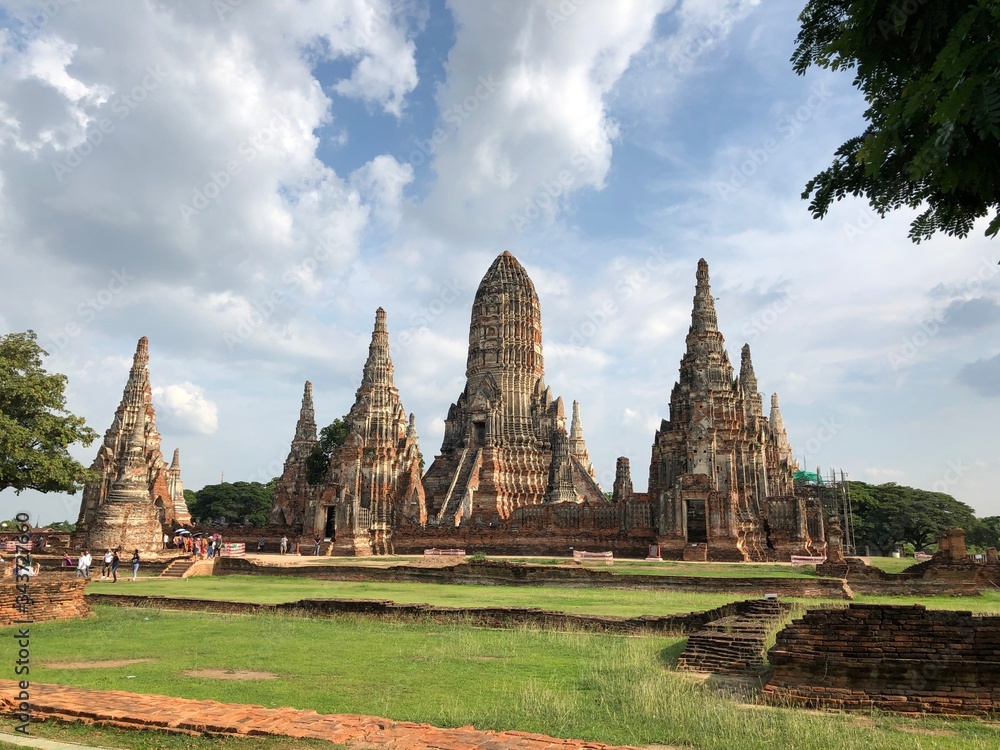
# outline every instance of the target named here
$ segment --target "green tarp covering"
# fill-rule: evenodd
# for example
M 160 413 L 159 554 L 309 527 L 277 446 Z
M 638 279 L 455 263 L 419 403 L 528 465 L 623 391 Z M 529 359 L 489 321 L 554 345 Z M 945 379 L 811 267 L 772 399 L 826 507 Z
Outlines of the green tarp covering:
M 793 474 L 793 479 L 798 480 L 802 480 L 818 484 L 823 484 L 823 481 L 820 475 L 814 472 L 804 471 L 798 471 Z

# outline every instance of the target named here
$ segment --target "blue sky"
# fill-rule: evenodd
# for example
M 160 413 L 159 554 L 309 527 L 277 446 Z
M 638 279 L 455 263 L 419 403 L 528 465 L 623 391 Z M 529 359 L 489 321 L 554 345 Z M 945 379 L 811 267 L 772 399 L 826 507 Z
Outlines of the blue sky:
M 689 320 L 697 259 L 706 258 L 731 359 L 749 341 L 762 393 L 778 392 L 790 440 L 801 462 L 873 482 L 893 481 L 950 492 L 983 515 L 1000 514 L 997 424 L 1000 417 L 1000 249 L 977 226 L 970 238 L 908 242 L 908 211 L 879 220 L 862 201 L 844 201 L 816 222 L 799 196 L 807 180 L 828 165 L 837 146 L 862 129 L 864 104 L 847 74 L 794 75 L 788 63 L 798 26 L 796 4 L 741 0 L 519 0 L 503 3 L 434 0 L 93 2 L 4 2 L 0 52 L 0 331 L 34 329 L 49 352 L 48 368 L 69 375 L 69 406 L 103 434 L 118 405 L 137 338 L 150 336 L 150 370 L 164 453 L 180 448 L 185 485 L 193 490 L 220 478 L 266 480 L 279 472 L 292 436 L 303 380 L 312 379 L 321 425 L 348 411 L 358 384 L 376 307 L 386 307 L 397 382 L 405 409 L 415 412 L 423 454 L 431 458 L 440 446 L 445 414 L 462 389 L 470 308 L 477 283 L 495 256 L 508 248 L 525 264 L 541 297 L 547 383 L 568 402 L 579 399 L 589 449 L 602 483 L 610 489 L 616 456 L 630 456 L 636 489 L 644 488 L 654 429 L 665 418 Z M 43 521 L 76 518 L 80 497 L 7 492 L 0 494 L 0 516 L 31 509 Z M 88 464 L 96 445 L 73 452 Z

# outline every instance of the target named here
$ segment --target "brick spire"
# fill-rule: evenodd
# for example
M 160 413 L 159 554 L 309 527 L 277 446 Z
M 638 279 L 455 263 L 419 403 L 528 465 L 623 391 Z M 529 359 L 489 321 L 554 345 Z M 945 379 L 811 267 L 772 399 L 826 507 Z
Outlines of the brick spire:
M 751 352 L 749 344 L 744 344 L 741 351 L 741 363 L 739 377 L 739 382 L 742 388 L 747 405 L 747 418 L 763 417 L 762 397 L 758 390 L 758 385 L 751 358 Z
M 582 424 L 580 418 L 580 409 L 579 402 L 573 400 L 573 407 L 571 428 L 569 436 L 569 446 L 570 454 L 576 458 L 587 472 L 593 477 L 595 473 L 586 446 L 583 434 Z
M 375 324 L 369 348 L 369 355 L 363 370 L 362 386 L 378 386 L 393 387 L 393 368 L 389 351 L 389 339 L 386 324 L 386 311 L 380 306 L 376 312 Z
M 304 445 L 308 444 L 309 449 L 317 442 L 317 429 L 313 404 L 312 383 L 307 380 L 304 385 L 303 395 L 298 419 L 293 440 L 293 446 L 297 443 Z
M 630 471 L 630 460 L 626 457 L 618 457 L 616 465 L 616 476 L 614 482 L 612 499 L 615 504 L 633 495 L 633 486 Z

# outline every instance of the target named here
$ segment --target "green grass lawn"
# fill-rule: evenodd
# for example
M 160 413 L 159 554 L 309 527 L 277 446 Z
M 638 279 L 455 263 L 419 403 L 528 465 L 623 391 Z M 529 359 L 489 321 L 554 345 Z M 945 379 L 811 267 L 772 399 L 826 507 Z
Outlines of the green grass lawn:
M 386 599 L 402 603 L 426 603 L 441 606 L 468 607 L 499 606 L 533 607 L 566 612 L 634 616 L 646 614 L 674 614 L 714 608 L 742 597 L 730 594 L 699 594 L 590 588 L 493 586 L 448 584 L 357 582 L 327 581 L 295 577 L 261 576 L 207 576 L 184 579 L 148 579 L 122 585 L 97 581 L 87 586 L 87 593 L 140 594 L 234 600 L 263 603 L 276 603 L 308 598 Z
M 138 594 L 232 600 L 263 603 L 277 603 L 309 598 L 338 598 L 390 600 L 402 603 L 424 603 L 441 606 L 468 607 L 501 606 L 534 607 L 562 612 L 627 616 L 675 614 L 712 609 L 747 596 L 738 594 L 714 594 L 586 588 L 487 586 L 448 584 L 355 582 L 326 581 L 296 577 L 260 576 L 208 576 L 185 579 L 141 579 L 135 583 L 113 584 L 98 581 L 88 585 L 87 593 Z M 856 596 L 855 602 L 906 605 L 920 603 L 935 609 L 967 610 L 1000 615 L 1000 590 L 984 592 L 980 597 L 916 597 Z M 785 598 L 804 607 L 847 604 L 846 600 Z
M 920 562 L 911 557 L 891 558 L 893 557 L 870 557 L 864 559 L 870 563 L 873 567 L 877 567 L 888 573 L 898 573 Z
M 704 577 L 761 578 L 816 578 L 815 566 L 794 566 L 786 564 L 760 563 L 701 563 L 669 561 L 622 560 L 618 558 L 611 566 L 592 561 L 583 566 L 573 566 L 596 570 L 602 570 L 619 574 L 636 575 L 658 575 Z M 515 561 L 535 565 L 569 565 L 573 560 L 566 558 L 517 558 Z
M 34 681 L 235 702 L 376 715 L 439 725 L 521 730 L 614 743 L 683 745 L 707 750 L 828 748 L 990 750 L 1000 746 L 1000 727 L 973 721 L 906 720 L 878 715 L 842 715 L 740 705 L 671 668 L 683 645 L 683 639 L 519 630 L 492 630 L 424 623 L 389 623 L 350 617 L 317 620 L 276 616 L 233 616 L 97 606 L 89 619 L 32 625 L 32 677 Z M 187 676 L 184 672 L 205 668 L 274 672 L 278 679 L 239 681 Z M 81 669 L 58 668 L 58 663 L 141 658 L 153 660 L 120 667 Z M 12 660 L 6 632 L 1 659 Z

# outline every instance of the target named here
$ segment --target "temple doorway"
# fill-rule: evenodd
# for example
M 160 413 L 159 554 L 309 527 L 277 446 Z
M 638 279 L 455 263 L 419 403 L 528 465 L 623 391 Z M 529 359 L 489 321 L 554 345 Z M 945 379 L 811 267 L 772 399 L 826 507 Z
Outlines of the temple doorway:
M 335 506 L 326 506 L 325 509 L 326 518 L 324 528 L 324 533 L 326 538 L 333 539 L 335 535 L 336 517 Z
M 687 542 L 692 544 L 699 543 L 707 543 L 706 501 L 702 499 L 691 499 L 686 501 L 687 513 L 686 523 L 687 529 Z

